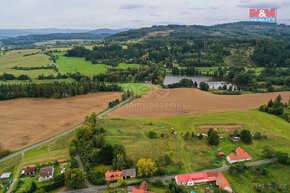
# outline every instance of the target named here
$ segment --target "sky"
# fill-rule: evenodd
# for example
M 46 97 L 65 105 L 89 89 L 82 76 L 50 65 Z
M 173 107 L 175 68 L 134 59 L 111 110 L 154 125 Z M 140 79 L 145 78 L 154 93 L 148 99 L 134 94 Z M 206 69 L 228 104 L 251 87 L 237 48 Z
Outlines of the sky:
M 283 23 L 290 24 L 290 0 L 197 0 L 0 0 L 0 29 L 26 29 L 49 28 L 56 28 L 87 29 L 110 28 L 116 29 L 119 28 L 133 28 L 148 27 L 154 25 L 178 24 L 191 25 L 197 24 L 202 25 L 210 25 L 233 22 L 244 21 L 248 21 L 249 11 L 250 8 L 274 8 L 278 9 L 278 22 Z

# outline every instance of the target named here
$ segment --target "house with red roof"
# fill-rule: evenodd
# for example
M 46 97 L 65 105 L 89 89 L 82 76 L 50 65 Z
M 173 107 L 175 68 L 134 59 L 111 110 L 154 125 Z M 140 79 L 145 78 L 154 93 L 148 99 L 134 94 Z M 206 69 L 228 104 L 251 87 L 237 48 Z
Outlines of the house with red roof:
M 208 181 L 208 177 L 206 172 L 201 172 L 199 173 L 193 173 L 189 174 L 177 175 L 175 178 L 177 184 L 180 185 L 192 186 L 199 183 L 203 183 Z
M 106 181 L 116 181 L 121 178 L 123 178 L 122 173 L 122 171 L 118 170 L 114 171 L 116 172 L 108 170 L 105 174 L 105 177 Z
M 182 185 L 191 186 L 200 184 L 208 182 L 215 182 L 218 187 L 225 190 L 229 192 L 233 192 L 231 187 L 229 183 L 224 175 L 221 171 L 215 171 L 211 172 L 204 172 L 189 174 L 177 175 L 175 178 L 176 182 L 178 185 Z
M 139 189 L 133 188 L 132 193 L 154 193 L 152 192 L 147 191 L 148 187 L 148 183 L 145 181 L 143 181 L 140 185 Z
M 252 157 L 245 151 L 240 147 L 239 147 L 234 151 L 236 151 L 235 155 L 234 153 L 232 153 L 227 156 L 227 160 L 230 164 L 243 161 L 252 160 Z

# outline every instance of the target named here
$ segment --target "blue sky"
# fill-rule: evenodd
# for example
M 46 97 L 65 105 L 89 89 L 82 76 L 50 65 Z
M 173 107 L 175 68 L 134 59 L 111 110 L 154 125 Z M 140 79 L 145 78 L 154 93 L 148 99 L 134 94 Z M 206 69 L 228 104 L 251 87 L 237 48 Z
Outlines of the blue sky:
M 180 24 L 192 25 L 193 24 L 209 25 L 232 22 L 243 21 L 248 20 L 248 16 L 249 8 L 278 8 L 278 22 L 290 24 L 290 0 L 234 0 L 140 0 L 0 0 L 0 29 L 14 29 L 37 28 L 65 28 L 88 29 L 106 28 L 139 27 L 143 27 L 155 25 Z

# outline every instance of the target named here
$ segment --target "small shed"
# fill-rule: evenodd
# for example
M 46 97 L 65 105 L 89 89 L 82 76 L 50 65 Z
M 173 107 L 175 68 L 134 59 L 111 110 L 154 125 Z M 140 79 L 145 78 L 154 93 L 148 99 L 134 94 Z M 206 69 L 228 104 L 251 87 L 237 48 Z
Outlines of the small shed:
M 6 172 L 8 173 L 4 173 L 0 176 L 0 180 L 5 180 L 10 178 L 12 174 L 11 172 Z
M 225 156 L 224 152 L 218 152 L 218 155 L 221 157 Z
M 135 178 L 136 176 L 136 169 L 134 168 L 132 169 L 128 169 L 122 170 L 122 175 L 123 179 L 131 178 Z

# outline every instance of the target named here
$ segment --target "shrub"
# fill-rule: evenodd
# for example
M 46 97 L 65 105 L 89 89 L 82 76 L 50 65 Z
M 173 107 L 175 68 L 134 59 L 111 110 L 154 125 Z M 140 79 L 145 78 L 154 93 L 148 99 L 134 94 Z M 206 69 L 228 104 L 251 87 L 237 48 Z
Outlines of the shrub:
M 149 138 L 157 138 L 157 132 L 153 129 L 152 128 L 149 132 Z

